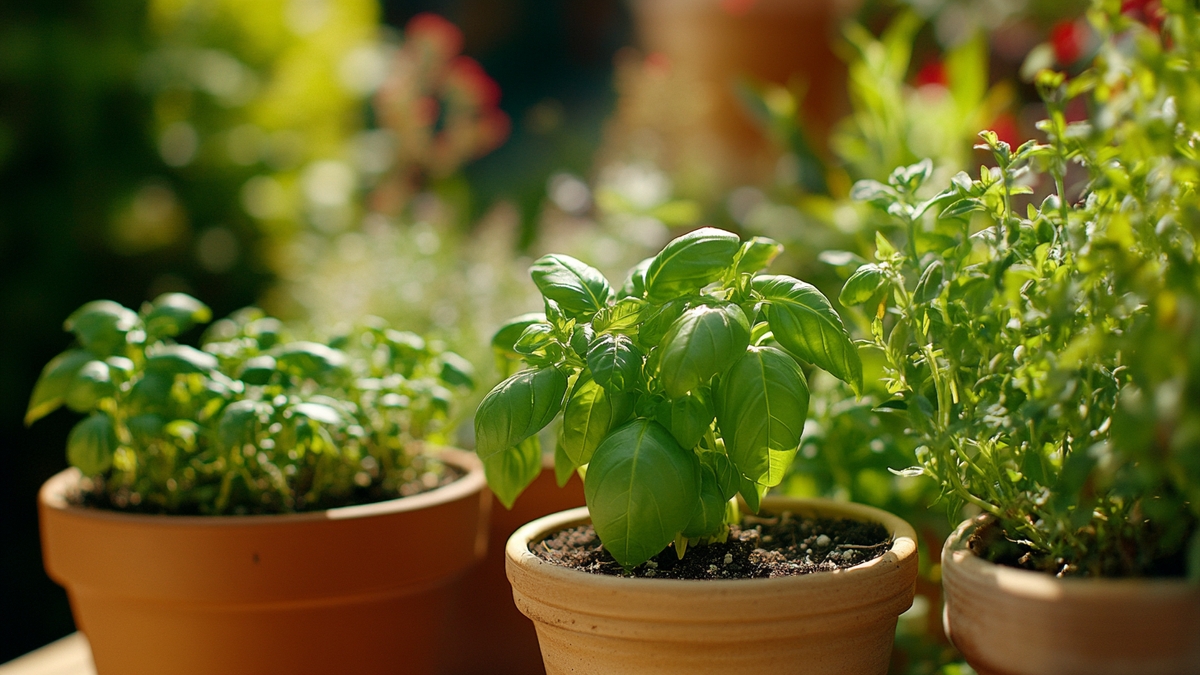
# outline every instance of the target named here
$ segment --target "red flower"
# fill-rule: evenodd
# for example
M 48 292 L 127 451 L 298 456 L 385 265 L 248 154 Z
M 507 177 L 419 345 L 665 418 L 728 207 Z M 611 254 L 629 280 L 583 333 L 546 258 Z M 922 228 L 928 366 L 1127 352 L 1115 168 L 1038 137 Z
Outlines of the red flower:
M 933 60 L 926 63 L 917 73 L 915 77 L 915 84 L 919 87 L 930 85 L 939 85 L 943 87 L 947 87 L 949 83 L 944 63 L 939 60 Z
M 1007 143 L 1013 148 L 1018 147 L 1022 141 L 1021 135 L 1017 123 L 1016 119 L 1010 112 L 1004 112 L 997 116 L 989 126 L 992 131 L 995 132 L 999 140 Z
M 1154 31 L 1159 31 L 1166 14 L 1159 0 L 1123 0 L 1121 12 L 1127 16 L 1145 24 Z
M 1088 36 L 1086 27 L 1075 21 L 1064 21 L 1055 25 L 1050 31 L 1050 42 L 1054 50 L 1057 61 L 1063 65 L 1071 65 L 1081 57 Z
M 435 14 L 426 12 L 414 15 L 405 26 L 404 34 L 406 39 L 418 42 L 431 48 L 437 52 L 442 59 L 447 59 L 461 52 L 463 44 L 463 36 L 461 30 L 447 19 Z

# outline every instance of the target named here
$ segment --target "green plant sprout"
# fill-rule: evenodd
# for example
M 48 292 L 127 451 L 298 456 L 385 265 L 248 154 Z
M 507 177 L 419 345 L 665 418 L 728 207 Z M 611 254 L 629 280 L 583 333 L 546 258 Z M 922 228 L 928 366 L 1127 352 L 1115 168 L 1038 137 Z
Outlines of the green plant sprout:
M 380 319 L 324 343 L 292 340 L 280 322 L 251 307 L 213 324 L 206 333 L 200 349 L 175 342 L 176 337 L 211 318 L 211 309 L 187 294 L 165 294 L 136 312 L 112 301 L 91 301 L 64 322 L 79 343 L 47 363 L 33 393 L 25 420 L 27 425 L 63 406 L 87 415 L 68 435 L 67 458 L 89 481 L 84 500 L 111 508 L 180 514 L 270 513 L 304 511 L 392 498 L 436 486 L 442 479 L 443 465 L 422 453 L 422 438 L 438 443 L 451 428 L 454 402 L 473 385 L 471 364 L 412 333 L 392 330 Z
M 735 233 L 703 227 L 669 242 L 660 253 L 636 266 L 618 291 L 596 270 L 569 256 L 547 255 L 534 262 L 530 274 L 545 299 L 546 313 L 519 317 L 497 331 L 492 345 L 508 360 L 529 365 L 500 383 L 484 398 L 475 416 L 476 447 L 493 491 L 507 507 L 542 469 L 538 432 L 562 414 L 555 460 L 560 485 L 577 468 L 584 474 L 585 496 L 597 535 L 616 561 L 627 569 L 641 564 L 674 542 L 679 557 L 695 542 L 723 540 L 737 513 L 730 501 L 739 493 L 754 512 L 768 489 L 780 483 L 797 451 L 808 410 L 809 392 L 802 364 L 814 364 L 859 389 L 862 382 L 862 364 L 839 316 L 818 289 L 791 277 L 760 274 L 783 249 L 775 241 L 757 237 L 743 243 Z
M 895 395 L 880 411 L 902 416 L 919 440 L 918 465 L 902 473 L 931 475 L 948 497 L 995 516 L 1002 531 L 983 553 L 994 560 L 1064 576 L 1200 575 L 1200 398 L 1200 341 L 1194 329 L 1200 297 L 1195 241 L 1200 205 L 1195 189 L 1200 178 L 1200 20 L 1188 2 L 1167 2 L 1163 35 L 1121 14 L 1120 2 L 1097 2 L 1090 16 L 1104 40 L 1095 66 L 1073 79 L 1045 70 L 1036 79 L 1050 115 L 1039 125 L 1048 142 L 1029 141 L 1014 149 L 990 131 L 980 135 L 996 166 L 981 168 L 977 179 L 961 173 L 937 195 L 925 184 L 933 169 L 929 160 L 896 170 L 886 182 L 859 181 L 852 193 L 890 216 L 897 236 L 877 236 L 876 261 L 860 266 L 844 284 L 840 301 L 865 307 L 872 324 L 872 347 L 887 356 L 889 390 Z M 1092 111 L 1088 119 L 1068 123 L 1065 104 L 1086 96 Z

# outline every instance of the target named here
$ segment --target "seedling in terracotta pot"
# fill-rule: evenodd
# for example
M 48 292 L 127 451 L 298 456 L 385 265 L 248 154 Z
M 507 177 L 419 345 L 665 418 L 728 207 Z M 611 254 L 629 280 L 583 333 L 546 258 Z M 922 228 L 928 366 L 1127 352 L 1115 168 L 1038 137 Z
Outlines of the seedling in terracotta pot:
M 377 319 L 325 343 L 293 340 L 280 322 L 255 309 L 243 310 L 210 326 L 199 349 L 175 342 L 175 338 L 212 317 L 208 307 L 186 294 L 167 294 L 135 311 L 108 300 L 88 303 L 67 318 L 65 328 L 75 334 L 78 343 L 47 364 L 34 390 L 26 416 L 27 425 L 63 406 L 87 415 L 71 432 L 67 445 L 68 460 L 90 481 L 83 498 L 94 505 L 131 511 L 204 514 L 297 512 L 392 498 L 433 487 L 450 478 L 438 461 L 421 453 L 420 439 L 439 440 L 450 425 L 458 394 L 472 386 L 471 366 L 460 357 L 430 344 L 416 334 L 396 331 Z
M 804 365 L 817 365 L 856 388 L 861 387 L 862 364 L 838 314 L 816 288 L 796 278 L 761 274 L 783 248 L 774 241 L 757 237 L 743 243 L 735 233 L 705 227 L 671 241 L 658 255 L 637 265 L 616 289 L 599 271 L 569 256 L 548 254 L 535 262 L 530 274 L 545 299 L 546 314 L 521 316 L 500 329 L 492 342 L 499 352 L 530 366 L 500 383 L 481 402 L 475 418 L 476 447 L 493 490 L 504 504 L 511 504 L 541 468 L 538 432 L 562 415 L 555 460 L 560 479 L 580 470 L 593 526 L 605 549 L 626 569 L 638 566 L 674 543 L 680 558 L 695 543 L 722 540 L 739 514 L 730 502 L 738 493 L 755 512 L 765 491 L 781 482 L 798 448 L 810 401 Z

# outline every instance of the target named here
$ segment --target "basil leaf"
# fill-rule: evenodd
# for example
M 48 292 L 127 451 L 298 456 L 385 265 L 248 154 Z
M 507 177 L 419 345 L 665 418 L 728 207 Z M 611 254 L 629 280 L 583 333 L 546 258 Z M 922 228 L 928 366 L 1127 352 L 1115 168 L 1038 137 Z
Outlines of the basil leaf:
M 112 381 L 109 366 L 101 361 L 92 361 L 82 366 L 70 383 L 65 398 L 65 402 L 70 409 L 77 412 L 88 412 L 94 409 L 100 399 L 112 396 L 115 391 L 115 387 Z
M 766 313 L 775 340 L 785 349 L 801 359 L 819 367 L 851 385 L 856 393 L 862 390 L 862 364 L 856 347 L 852 342 L 840 317 L 822 293 L 811 285 L 788 276 L 761 276 L 754 279 L 752 287 L 768 301 Z
M 709 467 L 701 463 L 700 468 L 701 481 L 698 502 L 691 518 L 686 526 L 680 531 L 684 537 L 692 538 L 710 537 L 721 533 L 725 525 L 726 504 L 729 498 L 722 498 L 722 491 L 714 471 Z
M 931 302 L 940 295 L 943 283 L 943 263 L 939 260 L 935 260 L 926 267 L 919 279 L 914 291 L 914 302 L 926 304 Z
M 68 388 L 79 369 L 94 359 L 94 355 L 83 349 L 72 349 L 57 355 L 44 367 L 30 398 L 24 420 L 27 426 L 54 411 L 64 403 Z
M 648 349 L 659 345 L 671 326 L 682 314 L 688 305 L 685 299 L 677 299 L 664 305 L 648 317 L 639 329 L 638 338 L 641 345 Z
M 729 458 L 740 474 L 758 485 L 772 487 L 781 482 L 798 449 L 809 406 L 809 391 L 803 372 L 789 355 L 773 347 L 751 347 L 723 376 L 715 393 L 716 418 Z
M 701 463 L 713 472 L 723 500 L 727 501 L 739 492 L 740 486 L 740 475 L 728 457 L 724 452 L 704 450 L 697 453 Z
M 603 308 L 592 318 L 592 325 L 595 330 L 600 332 L 609 331 L 624 331 L 638 324 L 649 306 L 644 300 L 632 297 L 619 299 L 616 304 Z
M 643 354 L 627 335 L 610 333 L 597 336 L 587 352 L 587 363 L 592 376 L 599 385 L 611 391 L 629 391 L 637 385 L 643 362 Z
M 615 298 L 615 294 L 605 277 L 597 270 L 570 256 L 555 254 L 550 254 L 538 259 L 529 270 L 535 284 L 545 297 L 555 301 L 563 311 L 572 316 L 588 315 L 593 314 Z
M 225 407 L 217 427 L 217 440 L 222 450 L 226 452 L 237 450 L 248 444 L 255 444 L 260 412 L 260 405 L 271 408 L 265 404 L 250 400 L 241 400 L 232 403 Z
M 738 253 L 736 269 L 737 273 L 755 273 L 767 268 L 776 257 L 784 251 L 783 246 L 774 240 L 764 237 L 754 237 L 742 245 Z
M 520 315 L 509 321 L 496 331 L 491 342 L 493 348 L 498 351 L 508 353 L 513 353 L 515 344 L 526 329 L 533 324 L 546 322 L 546 317 L 544 313 L 539 312 Z
M 554 461 L 555 478 L 557 486 L 561 488 L 565 486 L 569 481 L 572 474 L 577 469 L 576 465 L 572 463 L 565 451 L 562 439 L 562 431 L 561 428 L 555 450 Z
M 585 478 L 585 497 L 595 531 L 606 549 L 626 570 L 638 565 L 662 551 L 691 520 L 700 494 L 700 465 L 695 453 L 680 447 L 666 429 L 652 420 L 638 419 L 626 424 L 612 432 L 595 451 Z
M 146 332 L 151 339 L 177 336 L 197 324 L 209 322 L 212 316 L 211 309 L 192 296 L 181 293 L 169 293 L 158 296 L 147 308 L 143 309 Z
M 714 228 L 701 228 L 670 241 L 659 254 L 655 256 L 647 268 L 645 276 L 646 298 L 652 302 L 661 303 L 692 292 L 721 279 L 727 269 L 731 266 L 740 247 L 740 238 L 735 234 Z
M 348 358 L 345 353 L 316 342 L 299 341 L 286 344 L 276 349 L 275 354 L 278 368 L 294 376 L 313 379 L 347 372 Z
M 870 300 L 882 287 L 886 282 L 886 277 L 880 267 L 874 263 L 868 263 L 859 267 L 845 283 L 838 297 L 840 303 L 845 307 L 849 307 L 862 304 Z
M 655 410 L 655 418 L 668 429 L 680 445 L 686 449 L 695 448 L 711 427 L 714 417 L 714 413 L 708 397 L 698 390 L 672 400 L 664 399 Z
M 724 303 L 716 306 L 703 305 L 689 309 L 674 323 L 662 341 L 658 375 L 665 391 L 670 398 L 678 398 L 699 387 L 707 384 L 712 377 L 724 371 L 749 345 L 750 325 L 742 309 L 736 304 Z
M 213 355 L 186 345 L 170 344 L 159 344 L 147 349 L 145 367 L 147 372 L 156 372 L 170 375 L 179 374 L 205 373 L 215 370 L 218 365 L 218 360 Z
M 551 422 L 562 407 L 567 385 L 567 375 L 556 367 L 547 367 L 542 369 L 521 371 L 503 381 L 484 397 L 475 415 L 476 452 L 483 462 L 487 479 L 497 497 L 508 507 L 540 471 L 540 454 L 534 462 L 528 456 L 531 452 L 528 444 L 522 444 Z M 539 468 L 530 477 L 530 461 Z
M 124 345 L 126 333 L 136 325 L 138 317 L 135 312 L 113 301 L 101 300 L 87 303 L 71 314 L 64 323 L 64 329 L 74 333 L 82 346 L 102 358 L 113 355 Z
M 627 278 L 624 283 L 620 292 L 620 297 L 627 297 L 642 298 L 645 293 L 645 288 L 646 272 L 654 258 L 648 258 L 639 262 L 635 267 L 631 269 Z
M 559 446 L 574 466 L 581 466 L 589 463 L 595 450 L 604 439 L 608 432 L 626 421 L 632 412 L 632 396 L 626 393 L 607 390 L 592 379 L 581 376 L 565 405 Z
M 95 412 L 75 425 L 69 435 L 67 445 L 67 458 L 71 465 L 77 467 L 86 477 L 102 474 L 111 468 L 117 441 L 114 425 L 110 417 L 102 412 Z

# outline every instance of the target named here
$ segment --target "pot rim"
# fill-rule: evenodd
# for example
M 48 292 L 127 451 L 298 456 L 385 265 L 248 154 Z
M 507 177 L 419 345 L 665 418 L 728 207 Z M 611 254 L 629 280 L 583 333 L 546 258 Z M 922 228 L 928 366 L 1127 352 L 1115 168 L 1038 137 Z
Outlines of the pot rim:
M 452 483 L 413 495 L 364 504 L 359 504 L 298 513 L 242 515 L 184 515 L 128 513 L 72 504 L 66 498 L 69 488 L 83 478 L 81 472 L 72 466 L 48 478 L 39 490 L 38 501 L 46 507 L 67 512 L 78 517 L 132 524 L 152 525 L 169 524 L 173 527 L 249 527 L 300 522 L 333 521 L 382 516 L 416 510 L 466 497 L 487 487 L 481 462 L 474 453 L 450 447 L 439 447 L 434 456 L 466 472 Z
M 995 520 L 990 514 L 984 514 L 962 522 L 945 541 L 942 552 L 943 578 L 958 575 L 970 583 L 996 587 L 1001 592 L 1032 599 L 1055 600 L 1066 599 L 1118 601 L 1133 594 L 1143 598 L 1155 595 L 1176 598 L 1182 592 L 1193 592 L 1200 600 L 1200 583 L 1191 582 L 1185 578 L 1141 577 L 1127 578 L 1087 577 L 1058 578 L 1048 573 L 1018 568 L 991 562 L 977 556 L 966 544 L 975 530 Z
M 596 574 L 553 564 L 538 557 L 529 550 L 529 543 L 543 537 L 549 532 L 589 522 L 590 518 L 587 507 L 580 507 L 542 517 L 518 528 L 508 540 L 505 550 L 507 560 L 539 576 L 547 576 L 556 581 L 591 585 L 598 588 L 625 589 L 634 583 L 638 589 L 654 592 L 669 592 L 688 587 L 688 593 L 702 592 L 705 588 L 718 595 L 734 591 L 773 592 L 777 588 L 805 585 L 814 586 L 843 583 L 851 578 L 881 577 L 895 572 L 899 563 L 917 556 L 917 535 L 912 526 L 901 518 L 881 509 L 861 504 L 818 498 L 799 498 L 780 496 L 768 496 L 763 499 L 762 511 L 770 511 L 810 509 L 801 514 L 839 517 L 878 522 L 886 528 L 894 539 L 886 554 L 851 567 L 830 571 L 768 578 L 732 579 L 653 579 Z

